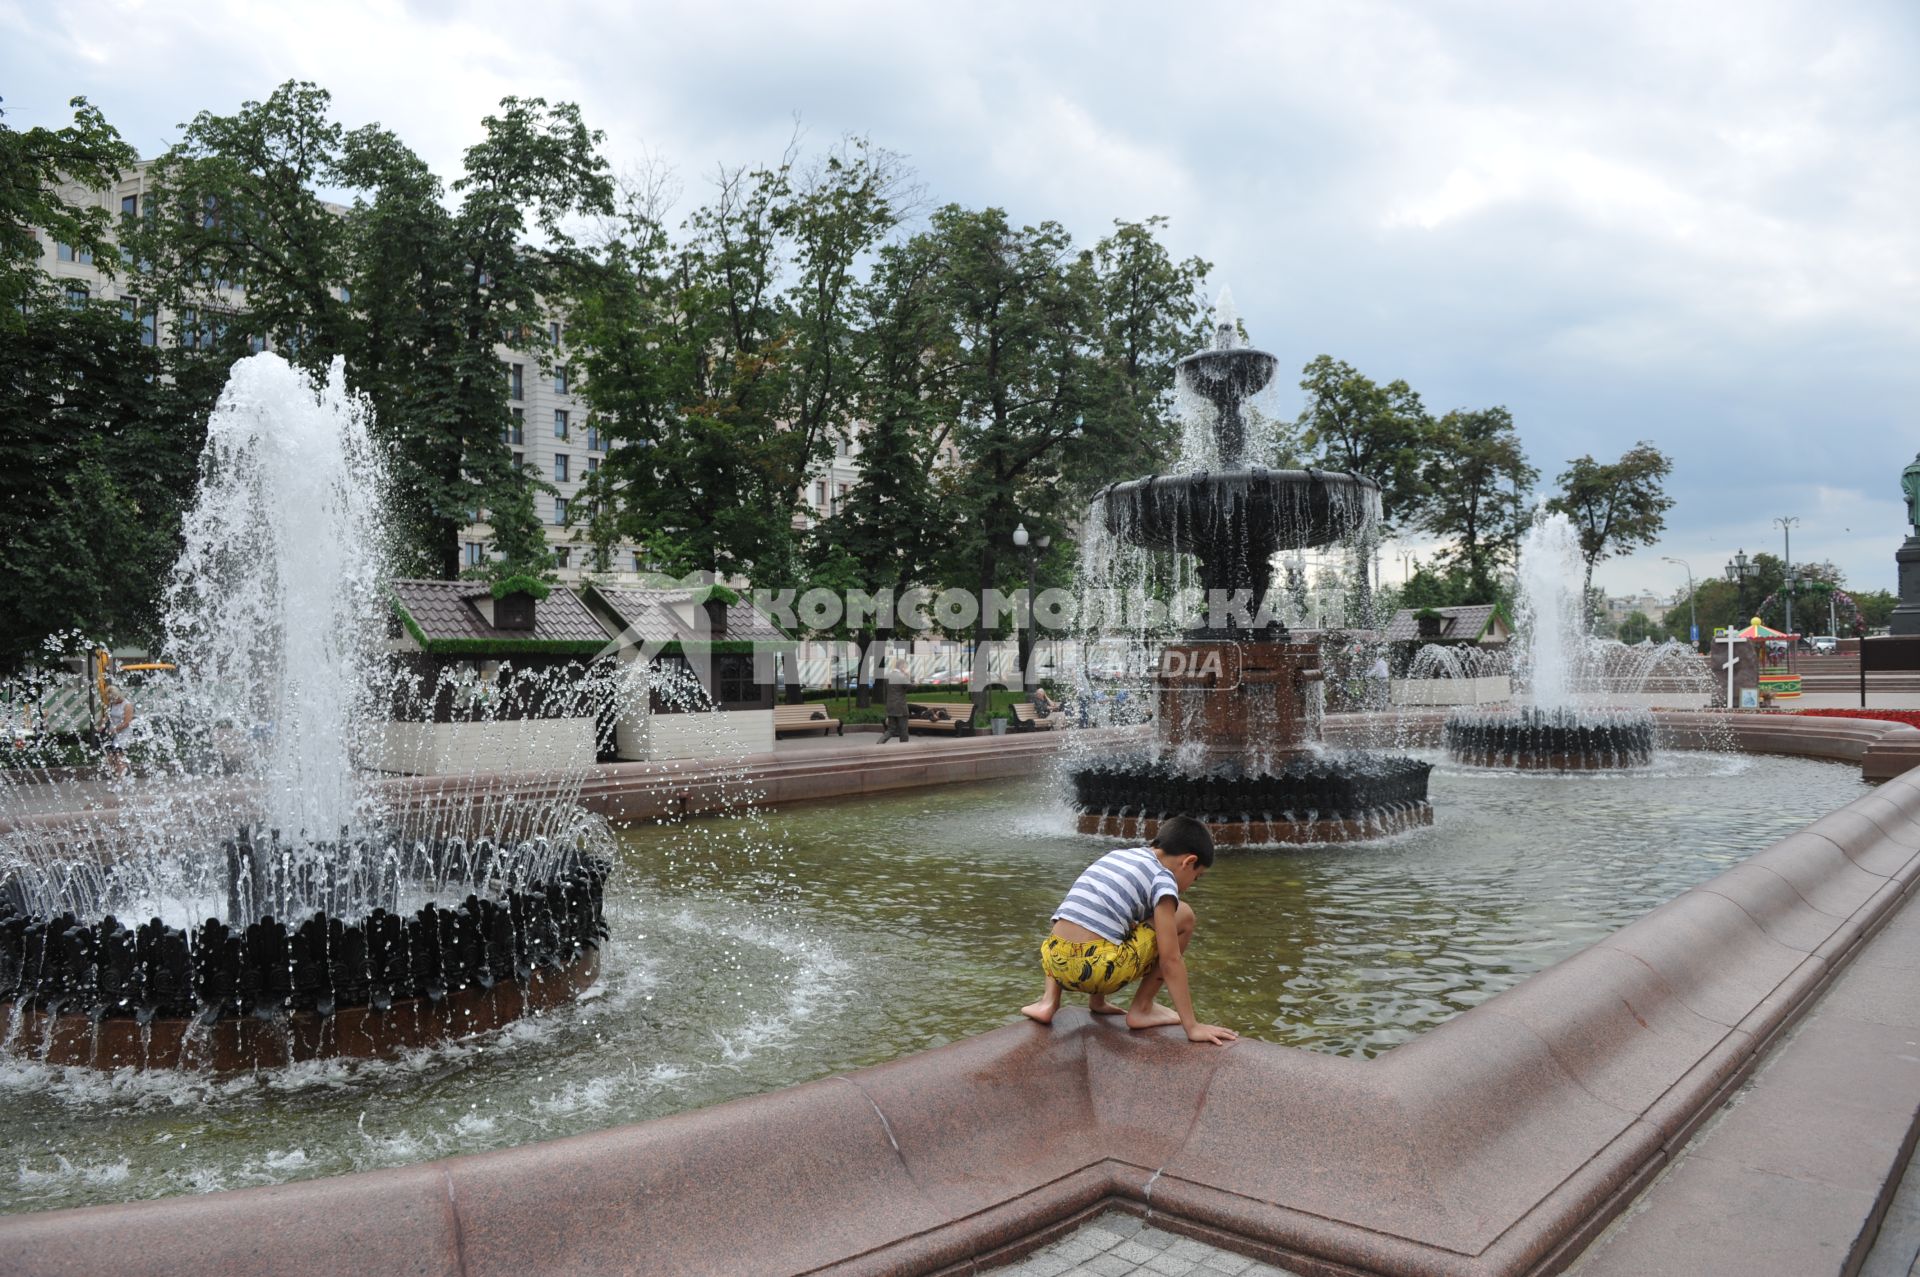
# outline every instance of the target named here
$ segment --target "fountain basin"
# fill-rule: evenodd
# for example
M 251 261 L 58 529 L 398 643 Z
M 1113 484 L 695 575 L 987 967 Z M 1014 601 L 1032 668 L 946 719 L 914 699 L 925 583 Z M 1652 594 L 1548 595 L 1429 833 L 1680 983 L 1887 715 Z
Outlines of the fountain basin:
M 1366 526 L 1380 511 L 1380 488 L 1372 479 L 1346 472 L 1272 469 L 1254 466 L 1219 471 L 1157 476 L 1111 485 L 1098 496 L 1107 530 L 1126 542 L 1154 549 L 1192 553 L 1200 560 L 1202 589 L 1252 589 L 1257 601 L 1271 576 L 1270 557 L 1279 550 L 1320 546 L 1345 538 Z
M 542 1010 L 590 985 L 598 970 L 597 947 L 608 933 L 603 913 L 607 863 L 576 858 L 546 879 L 489 895 L 470 894 L 454 909 L 429 902 L 410 913 L 380 909 L 344 918 L 316 909 L 295 926 L 266 915 L 243 926 L 209 918 L 190 932 L 155 919 L 131 928 L 110 915 L 95 922 L 32 913 L 13 901 L 0 901 L 0 1012 L 10 1052 L 53 1063 L 109 1067 L 204 1067 L 219 1072 L 277 1066 L 326 1054 L 385 1057 L 425 1044 L 495 1028 L 516 1016 Z
M 1426 791 L 1432 764 L 1415 759 L 1358 752 L 1291 759 L 1270 773 L 1221 762 L 1199 773 L 1184 773 L 1148 755 L 1125 756 L 1075 772 L 1072 778 L 1081 833 L 1150 840 L 1162 819 L 1184 814 L 1205 820 L 1217 844 L 1237 846 L 1349 842 L 1381 837 L 1433 821 Z
M 1634 708 L 1567 708 L 1545 709 L 1523 707 L 1494 710 L 1461 707 L 1448 713 L 1443 729 L 1444 744 L 1453 761 L 1478 766 L 1532 770 L 1593 770 L 1646 766 L 1653 760 L 1654 720 L 1650 710 Z

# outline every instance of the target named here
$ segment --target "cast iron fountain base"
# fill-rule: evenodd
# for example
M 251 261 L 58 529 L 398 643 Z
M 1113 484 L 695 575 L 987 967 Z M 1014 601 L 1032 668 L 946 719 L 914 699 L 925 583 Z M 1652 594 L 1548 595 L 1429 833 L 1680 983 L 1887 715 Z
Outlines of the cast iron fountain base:
M 1554 709 L 1517 708 L 1505 710 L 1458 709 L 1449 713 L 1444 726 L 1444 742 L 1452 760 L 1472 766 L 1524 770 L 1605 770 L 1646 766 L 1653 760 L 1654 716 L 1645 709 Z
M 1404 757 L 1352 753 L 1292 759 L 1272 773 L 1249 772 L 1230 764 L 1217 765 L 1200 774 L 1184 774 L 1145 756 L 1122 757 L 1073 774 L 1080 833 L 1150 841 L 1162 819 L 1184 814 L 1204 821 L 1219 846 L 1338 843 L 1371 840 L 1432 823 L 1432 810 L 1426 795 L 1431 764 Z
M 0 902 L 0 1046 L 9 1052 L 61 1065 L 242 1071 L 326 1057 L 383 1057 L 496 1028 L 576 998 L 598 975 L 607 864 L 573 857 L 546 880 L 483 897 L 471 894 L 453 909 L 430 903 L 407 915 L 380 909 L 348 921 L 316 910 L 295 926 L 267 916 L 240 928 L 209 918 L 190 934 L 155 919 L 131 929 L 112 916 L 94 922 L 24 913 L 13 900 Z

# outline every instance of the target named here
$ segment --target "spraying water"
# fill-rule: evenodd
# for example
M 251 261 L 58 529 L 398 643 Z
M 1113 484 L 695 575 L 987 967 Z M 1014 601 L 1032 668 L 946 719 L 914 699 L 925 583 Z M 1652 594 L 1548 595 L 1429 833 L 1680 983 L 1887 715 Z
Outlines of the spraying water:
M 335 360 L 324 382 L 311 382 L 274 354 L 262 353 L 237 363 L 209 423 L 197 498 L 183 525 L 184 544 L 167 591 L 166 649 L 180 661 L 182 698 L 226 732 L 242 732 L 259 745 L 250 760 L 262 821 L 270 828 L 321 835 L 370 823 L 369 791 L 356 776 L 352 758 L 368 727 L 382 613 L 386 539 L 381 497 L 387 487 L 364 404 L 345 389 L 343 361 Z
M 1531 686 L 1532 705 L 1539 710 L 1559 710 L 1580 704 L 1582 690 L 1592 688 L 1590 649 L 1581 597 L 1582 557 L 1577 534 L 1566 514 L 1543 511 L 1538 512 L 1520 545 L 1517 598 L 1519 645 L 1516 673 Z

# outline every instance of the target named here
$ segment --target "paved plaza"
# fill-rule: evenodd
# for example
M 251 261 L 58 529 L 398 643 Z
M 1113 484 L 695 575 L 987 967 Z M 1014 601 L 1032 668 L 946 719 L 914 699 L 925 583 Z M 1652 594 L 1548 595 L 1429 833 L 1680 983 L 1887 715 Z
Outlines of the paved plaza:
M 1013 1264 L 990 1270 L 1004 1277 L 1295 1277 L 1291 1272 L 1151 1225 L 1139 1217 L 1114 1209 Z

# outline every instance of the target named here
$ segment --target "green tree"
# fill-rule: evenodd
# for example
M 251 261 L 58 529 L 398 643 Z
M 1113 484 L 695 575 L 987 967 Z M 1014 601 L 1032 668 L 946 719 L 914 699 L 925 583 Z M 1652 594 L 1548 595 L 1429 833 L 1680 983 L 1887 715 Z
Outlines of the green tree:
M 1001 209 L 971 211 L 951 204 L 935 213 L 927 237 L 941 264 L 941 297 L 955 348 L 953 387 L 961 468 L 949 492 L 962 518 L 942 559 L 943 580 L 971 588 L 979 599 L 1003 584 L 1002 575 L 1014 555 L 1013 532 L 1023 522 L 1033 537 L 1055 534 L 1063 500 L 1057 485 L 1065 455 L 1110 445 L 1115 422 L 1086 416 L 1098 322 L 1097 279 L 1091 255 L 1075 255 L 1066 230 L 1053 222 L 1015 229 Z M 977 650 L 998 626 L 983 606 L 972 631 Z M 973 690 L 984 704 L 985 683 Z
M 1156 215 L 1139 222 L 1116 221 L 1114 231 L 1094 245 L 1092 256 L 1097 307 L 1084 414 L 1099 424 L 1083 433 L 1062 466 L 1063 495 L 1078 505 L 1107 483 L 1134 478 L 1163 466 L 1174 455 L 1176 443 L 1175 366 L 1179 359 L 1205 345 L 1208 310 L 1202 291 L 1211 266 L 1197 256 L 1176 262 L 1157 236 L 1168 220 Z
M 883 247 L 872 279 L 860 292 L 865 313 L 856 345 L 860 389 L 856 408 L 867 425 L 860 437 L 861 481 L 838 509 L 814 528 L 807 542 L 809 582 L 835 589 L 900 593 L 922 580 L 953 527 L 935 481 L 939 454 L 953 426 L 949 374 L 954 359 L 938 296 L 938 262 L 923 240 Z M 891 628 L 843 623 L 837 634 L 855 641 L 862 658 L 875 638 L 891 638 Z M 860 682 L 861 705 L 870 703 L 871 685 Z
M 310 82 L 281 84 L 264 102 L 247 101 L 231 116 L 202 111 L 185 127 L 181 139 L 149 166 L 143 217 L 122 227 L 122 242 L 135 263 L 142 299 L 195 318 L 243 313 L 245 335 L 266 339 L 293 362 L 317 369 L 347 350 L 352 314 L 343 291 L 349 280 L 346 221 L 319 197 L 320 188 L 338 186 L 343 129 L 328 117 L 329 94 Z
M 1558 478 L 1560 492 L 1548 502 L 1548 508 L 1568 515 L 1578 534 L 1584 563 L 1583 592 L 1591 596 L 1593 570 L 1600 561 L 1655 542 L 1664 527 L 1664 514 L 1674 504 L 1662 487 L 1672 468 L 1671 461 L 1649 442 L 1641 441 L 1614 463 L 1599 463 L 1589 455 L 1574 459 Z
M 674 236 L 656 200 L 634 203 L 591 273 L 572 331 L 587 370 L 586 392 L 602 431 L 625 444 L 602 465 L 594 540 L 639 539 L 662 569 L 679 575 L 697 570 L 782 584 L 791 580 L 798 557 L 793 518 L 810 469 L 852 433 L 859 376 L 860 267 L 898 220 L 905 173 L 895 156 L 852 140 L 811 170 L 801 171 L 791 153 L 776 166 L 722 171 L 711 199 L 692 213 Z
M 1441 553 L 1442 561 L 1465 570 L 1469 592 L 1479 602 L 1491 596 L 1495 573 L 1512 562 L 1530 518 L 1528 498 L 1539 472 L 1528 463 L 1507 408 L 1497 407 L 1483 410 L 1456 410 L 1437 421 L 1429 433 L 1431 451 L 1420 475 L 1429 496 L 1419 518 L 1422 526 L 1450 543 Z
M 1308 400 L 1296 424 L 1310 463 L 1322 468 L 1350 471 L 1373 479 L 1381 485 L 1384 510 L 1383 532 L 1420 523 L 1428 496 L 1424 473 L 1432 451 L 1432 421 L 1417 393 L 1402 379 L 1380 386 L 1348 364 L 1322 354 L 1304 366 L 1300 385 Z
M 31 304 L 51 298 L 51 285 L 40 265 L 44 251 L 40 235 L 92 256 L 98 269 L 112 277 L 114 261 L 109 213 L 101 207 L 72 205 L 60 198 L 56 188 L 67 181 L 93 191 L 105 190 L 137 161 L 137 154 L 83 96 L 69 102 L 74 122 L 60 129 L 33 128 L 19 133 L 0 122 L 0 325 L 17 325 Z
M 1650 617 L 1642 611 L 1633 610 L 1618 625 L 1617 636 L 1622 643 L 1637 644 L 1645 640 L 1659 637 L 1661 633 L 1660 626 Z
M 177 551 L 181 509 L 193 490 L 204 421 L 162 375 L 162 363 L 136 327 L 99 303 L 75 310 L 52 304 L 28 306 L 0 342 L 0 543 L 7 546 L 8 570 L 0 581 L 0 662 L 24 661 L 47 635 L 74 629 L 103 642 L 145 641 L 157 636 L 159 595 Z
M 403 556 L 397 568 L 451 578 L 458 570 L 458 534 L 478 508 L 516 508 L 529 497 L 501 436 L 510 417 L 497 344 L 506 339 L 547 367 L 549 316 L 564 310 L 571 219 L 608 208 L 611 189 L 597 143 L 572 104 L 508 98 L 483 121 L 484 137 L 467 151 L 451 209 L 441 182 L 397 137 L 373 124 L 349 132 L 330 118 L 330 95 L 316 84 L 291 82 L 227 117 L 203 111 L 149 171 L 148 216 L 124 236 L 141 273 L 141 293 L 171 308 L 181 325 L 180 362 L 222 369 L 250 336 L 267 339 L 287 358 L 314 368 L 344 355 L 352 388 L 368 395 L 391 455 Z M 320 188 L 343 189 L 354 201 L 345 210 L 319 199 Z
M 1890 624 L 1892 612 L 1899 602 L 1898 596 L 1886 590 L 1856 592 L 1853 597 L 1860 617 L 1870 629 L 1883 629 Z

